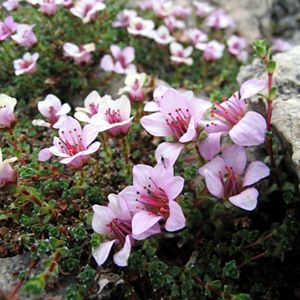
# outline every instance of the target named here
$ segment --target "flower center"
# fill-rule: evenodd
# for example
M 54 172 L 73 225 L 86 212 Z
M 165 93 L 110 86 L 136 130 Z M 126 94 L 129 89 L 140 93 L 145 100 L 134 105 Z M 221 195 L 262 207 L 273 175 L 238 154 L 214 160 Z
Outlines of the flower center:
M 143 24 L 142 23 L 138 23 L 135 25 L 135 29 L 138 30 L 142 30 L 143 28 Z
M 68 131 L 68 135 L 63 131 L 60 133 L 63 135 L 64 139 L 60 138 L 59 144 L 63 152 L 68 154 L 71 156 L 73 156 L 79 152 L 83 151 L 85 148 L 83 145 L 82 140 L 82 136 L 78 133 L 76 128 L 73 129 Z
M 138 199 L 135 200 L 145 205 L 142 209 L 146 208 L 149 213 L 154 213 L 152 214 L 160 215 L 164 217 L 164 219 L 168 218 L 170 212 L 169 209 L 169 200 L 165 192 L 162 188 L 158 187 L 156 183 L 153 181 L 151 177 L 149 177 L 149 178 L 152 183 L 147 186 L 144 186 L 144 190 L 142 192 L 138 191 L 137 190 Z M 137 208 L 141 208 L 138 205 Z
M 179 108 L 175 110 L 175 113 L 168 113 L 169 117 L 170 118 L 166 118 L 166 122 L 168 126 L 176 137 L 176 138 L 180 139 L 179 138 L 186 133 L 191 117 L 188 108 L 184 113 L 181 108 Z
M 120 114 L 120 110 L 113 110 L 110 108 L 108 108 L 105 113 L 107 120 L 110 124 L 118 123 L 122 121 L 121 115 Z
M 57 112 L 52 105 L 51 107 L 50 105 L 49 110 L 49 121 L 52 125 L 57 122 L 58 118 L 56 115 Z
M 224 197 L 228 198 L 229 197 L 235 195 L 236 195 L 240 192 L 242 187 L 239 180 L 240 176 L 239 174 L 235 174 L 232 167 L 225 166 L 225 170 L 226 168 L 226 172 L 225 176 L 219 172 L 220 179 L 222 183 L 224 190 Z
M 109 229 L 112 234 L 123 244 L 124 244 L 126 236 L 129 234 L 131 234 L 132 230 L 131 222 L 129 221 L 121 220 L 117 218 L 115 218 L 110 223 L 106 225 Z
M 88 13 L 92 10 L 93 6 L 90 4 L 88 4 L 84 7 L 83 14 L 84 17 L 88 15 Z
M 118 54 L 117 60 L 121 65 L 123 68 L 126 68 L 127 64 L 126 65 L 126 60 L 124 56 L 125 55 L 120 54 L 119 56 Z
M 212 118 L 215 118 L 222 122 L 225 125 L 230 127 L 231 128 L 236 124 L 238 123 L 241 118 L 245 115 L 245 113 L 244 109 L 240 106 L 239 101 L 244 101 L 239 99 L 236 95 L 233 95 L 234 99 L 230 100 L 225 100 L 223 105 L 219 103 L 216 103 L 214 108 L 210 112 Z M 211 124 L 212 126 L 216 123 L 212 122 Z
M 89 106 L 91 115 L 94 115 L 98 113 L 98 105 L 94 104 L 96 103 L 91 103 Z

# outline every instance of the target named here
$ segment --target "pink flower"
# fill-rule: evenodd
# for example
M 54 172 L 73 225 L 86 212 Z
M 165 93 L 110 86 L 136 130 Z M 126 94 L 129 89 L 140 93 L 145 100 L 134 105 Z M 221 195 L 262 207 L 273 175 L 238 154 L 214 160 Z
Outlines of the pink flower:
M 153 9 L 153 0 L 144 0 L 140 2 L 139 1 L 138 5 L 140 9 L 145 11 L 149 11 Z
M 152 30 L 153 30 L 155 25 L 153 21 L 151 20 L 147 20 L 143 19 L 140 17 L 135 17 L 130 19 L 129 25 L 127 28 L 128 33 L 138 36 L 147 36 L 145 37 L 151 36 Z
M 71 8 L 73 5 L 73 0 L 62 0 L 61 4 L 62 4 L 63 7 L 67 8 Z
M 12 39 L 20 45 L 24 47 L 29 48 L 36 44 L 37 42 L 37 38 L 32 29 L 33 29 L 34 25 L 20 24 L 17 25 L 17 30 L 16 34 L 12 35 Z
M 16 157 L 10 158 L 3 161 L 2 152 L 0 147 L 0 189 L 1 189 L 6 186 L 17 182 L 17 174 L 16 170 L 12 168 L 10 164 L 16 161 L 17 159 Z
M 121 74 L 125 74 L 136 73 L 136 68 L 134 64 L 132 64 L 132 63 L 135 58 L 135 51 L 133 47 L 126 47 L 122 49 L 116 45 L 111 45 L 110 48 L 112 55 L 105 55 L 102 59 L 100 63 L 100 67 L 107 72 L 113 72 Z
M 224 45 L 215 40 L 213 40 L 205 44 L 198 43 L 197 46 L 196 44 L 197 49 L 204 51 L 203 56 L 205 60 L 209 61 L 213 61 L 218 59 L 222 57 L 225 47 Z
M 18 76 L 24 74 L 34 74 L 36 71 L 36 67 L 37 69 L 36 63 L 39 57 L 39 55 L 38 53 L 34 53 L 32 56 L 28 51 L 27 53 L 25 53 L 21 59 L 14 60 L 13 65 L 14 63 L 15 74 Z
M 63 47 L 64 53 L 65 56 L 70 57 L 74 59 L 75 64 L 86 64 L 90 62 L 91 58 L 91 52 L 95 51 L 95 44 L 93 43 L 78 46 L 74 44 L 70 43 L 65 43 Z
M 164 22 L 166 26 L 169 30 L 171 32 L 172 32 L 176 29 L 181 29 L 185 28 L 186 25 L 185 24 L 182 20 L 177 20 L 174 16 L 170 16 L 166 18 L 165 17 Z
M 248 53 L 246 49 L 247 47 L 247 43 L 245 39 L 241 37 L 235 36 L 237 35 L 233 35 L 227 40 L 228 50 L 232 55 L 233 55 L 237 57 L 239 61 L 245 62 L 248 58 Z
M 183 45 L 176 42 L 173 42 L 170 44 L 171 60 L 177 64 L 181 64 L 192 65 L 193 63 L 193 59 L 190 57 L 192 53 L 193 49 L 191 46 L 187 47 L 188 48 L 183 48 Z
M 191 7 L 186 7 L 178 5 L 174 7 L 173 7 L 171 11 L 172 16 L 174 16 L 176 18 L 180 18 L 184 19 L 191 15 L 192 11 Z
M 195 139 L 197 135 L 197 130 L 200 126 L 205 111 L 211 107 L 211 103 L 201 99 L 195 98 L 192 92 L 185 92 L 183 95 L 174 89 L 170 88 L 163 94 L 163 96 L 159 101 L 160 111 L 141 118 L 141 124 L 151 135 L 163 137 L 172 136 L 176 138 L 176 140 L 182 143 L 186 143 Z
M 78 0 L 80 1 L 76 2 L 75 6 L 70 9 L 70 12 L 74 15 L 82 19 L 83 23 L 87 23 L 93 20 L 97 17 L 98 12 L 103 10 L 107 7 L 106 6 L 105 4 L 98 0 Z
M 196 15 L 200 17 L 205 17 L 215 10 L 215 8 L 209 4 L 205 2 L 195 1 L 193 1 L 193 3 L 196 8 Z
M 273 40 L 273 44 L 272 49 L 276 52 L 283 52 L 287 51 L 292 48 L 292 45 L 288 42 L 280 38 L 276 38 L 274 39 Z
M 132 231 L 135 236 L 143 235 L 150 230 L 152 231 L 159 222 L 163 221 L 165 229 L 170 232 L 179 230 L 185 227 L 186 221 L 180 206 L 175 200 L 182 191 L 184 184 L 184 179 L 179 176 L 174 176 L 173 168 L 169 163 L 165 163 L 161 161 L 154 167 L 140 164 L 133 167 L 133 185 L 126 188 L 120 193 L 127 202 L 129 207 L 133 214 L 132 225 Z
M 145 106 L 144 109 L 144 111 L 149 112 L 155 112 L 160 111 L 160 99 L 162 99 L 163 98 L 165 93 L 170 87 L 165 85 L 160 85 L 158 86 L 157 86 L 153 93 L 153 101 L 148 102 Z
M 133 117 L 130 117 L 131 111 L 131 105 L 129 99 L 125 96 L 121 96 L 119 99 L 115 100 L 108 98 L 102 98 L 101 102 L 98 108 L 98 112 L 90 118 L 89 123 L 95 125 L 98 131 L 98 132 L 102 132 L 107 131 L 112 136 L 125 135 L 128 133 Z
M 62 3 L 61 2 L 56 0 L 39 0 L 40 11 L 44 13 L 46 15 L 51 16 L 55 14 L 58 8 L 58 4 Z
M 158 29 L 153 31 L 152 36 L 152 37 L 155 41 L 157 43 L 161 45 L 165 45 L 170 43 L 174 41 L 175 39 L 175 38 L 171 36 L 169 31 L 168 28 L 162 25 Z
M 0 41 L 2 41 L 11 36 L 17 29 L 17 25 L 14 21 L 12 16 L 9 16 L 5 18 L 3 22 L 0 21 Z
M 17 9 L 19 5 L 20 0 L 8 0 L 2 3 L 3 7 L 6 7 L 4 8 L 8 11 L 12 11 Z
M 59 137 L 54 137 L 53 142 L 53 146 L 44 149 L 40 151 L 38 157 L 39 161 L 46 161 L 50 159 L 53 155 L 60 157 L 60 162 L 63 164 L 68 164 L 72 167 L 76 169 L 80 169 L 89 159 L 89 155 L 97 151 L 100 146 L 100 142 L 92 142 L 97 138 L 98 132 L 94 125 L 88 124 L 82 129 L 78 121 L 71 117 L 65 117 L 62 124 L 59 128 Z
M 118 92 L 118 94 L 128 93 L 130 100 L 135 101 L 143 101 L 145 97 L 145 95 L 143 87 L 145 83 L 147 77 L 145 73 L 140 73 L 135 74 L 128 74 L 125 80 L 125 87 L 121 88 Z
M 195 46 L 200 43 L 206 42 L 208 38 L 206 34 L 202 31 L 196 28 L 191 28 L 187 30 L 186 31 L 185 33 L 187 37 L 190 40 L 193 45 L 194 46 Z
M 153 1 L 152 5 L 152 9 L 155 15 L 159 17 L 160 18 L 164 18 L 170 16 L 172 12 L 172 2 L 170 1 L 165 1 L 155 0 L 157 1 Z
M 221 9 L 219 9 L 214 11 L 207 17 L 206 21 L 206 25 L 213 28 L 218 29 L 232 28 L 235 27 L 235 24 L 232 18 L 228 15 Z
M 131 19 L 137 16 L 137 12 L 135 10 L 131 10 L 125 9 L 122 12 L 118 13 L 118 14 L 115 21 L 113 23 L 113 27 L 122 27 L 127 28 Z
M 92 226 L 94 231 L 104 237 L 104 241 L 96 248 L 92 252 L 95 259 L 98 265 L 101 266 L 107 259 L 112 247 L 115 246 L 116 252 L 113 257 L 115 264 L 122 267 L 127 266 L 132 246 L 134 242 L 134 239 L 144 239 L 151 235 L 159 232 L 159 226 L 154 226 L 144 234 L 136 236 L 137 235 L 132 234 L 132 214 L 129 209 L 127 203 L 123 197 L 122 198 L 122 192 L 117 195 L 113 194 L 108 195 L 109 201 L 108 206 L 104 206 L 94 205 L 93 208 L 94 213 L 92 221 Z
M 226 200 L 228 199 L 232 204 L 238 207 L 249 211 L 254 210 L 257 204 L 258 192 L 252 185 L 265 177 L 269 176 L 270 172 L 269 168 L 263 163 L 259 161 L 255 161 L 251 162 L 245 171 L 247 161 L 246 152 L 242 147 L 236 145 L 226 146 L 220 157 L 219 155 L 199 169 L 199 174 L 205 178 L 205 182 L 208 190 L 211 194 L 218 198 Z
M 204 114 L 211 106 L 211 102 L 196 98 L 192 92 L 188 91 L 182 94 L 172 88 L 168 88 L 159 100 L 159 105 L 160 111 L 151 114 L 147 116 L 142 117 L 140 121 L 145 130 L 154 136 L 163 137 L 173 137 L 176 141 L 176 143 L 166 142 L 160 144 L 156 151 L 156 158 L 158 162 L 162 157 L 167 158 L 173 163 L 174 163 L 184 146 L 184 144 L 196 140 L 201 130 L 202 119 Z
M 38 103 L 38 109 L 41 114 L 47 119 L 47 122 L 43 120 L 33 120 L 32 124 L 36 126 L 51 127 L 56 129 L 59 128 L 63 121 L 63 120 L 70 111 L 71 109 L 70 105 L 66 103 L 62 105 L 60 99 L 55 96 L 55 95 L 50 94 L 44 99 L 46 100 L 40 101 Z
M 216 103 L 214 108 L 211 112 L 212 121 L 206 122 L 206 130 L 208 133 L 217 132 L 229 133 L 231 140 L 236 144 L 242 146 L 255 146 L 264 143 L 266 131 L 266 122 L 263 116 L 256 112 L 252 111 L 247 112 L 247 106 L 245 100 L 255 95 L 266 87 L 266 82 L 263 80 L 252 79 L 245 82 L 242 85 L 239 92 L 235 92 L 229 99 L 221 103 Z
M 8 96 L 4 94 L 0 94 L 0 129 L 11 129 L 15 126 L 16 122 L 16 118 L 14 112 L 14 108 L 17 104 L 17 100 Z
M 99 108 L 105 101 L 110 100 L 111 100 L 111 96 L 107 95 L 101 97 L 97 91 L 93 91 L 85 98 L 84 103 L 84 107 L 77 107 L 76 109 L 75 118 L 82 122 L 85 122 L 89 123 L 92 116 L 97 114 L 99 112 Z

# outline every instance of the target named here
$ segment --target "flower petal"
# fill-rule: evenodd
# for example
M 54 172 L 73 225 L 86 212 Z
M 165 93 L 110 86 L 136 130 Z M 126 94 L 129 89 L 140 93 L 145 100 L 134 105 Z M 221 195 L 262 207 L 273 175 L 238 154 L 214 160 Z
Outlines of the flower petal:
M 162 137 L 166 136 L 170 136 L 173 134 L 171 130 L 167 125 L 165 118 L 161 112 L 158 112 L 142 117 L 140 121 L 141 124 L 147 132 L 154 136 Z
M 241 175 L 243 172 L 246 166 L 247 161 L 247 157 L 245 149 L 243 147 L 236 145 L 228 145 L 223 151 L 221 157 L 222 157 L 224 161 L 226 166 L 232 168 L 234 173 L 234 175 Z
M 155 157 L 157 162 L 163 160 L 167 163 L 174 165 L 183 148 L 184 148 L 184 145 L 180 143 L 178 143 L 162 142 L 157 148 L 155 152 Z
M 263 144 L 265 140 L 266 128 L 266 122 L 263 116 L 258 113 L 251 111 L 249 111 L 229 132 L 229 136 L 234 143 L 241 146 L 255 146 Z
M 229 201 L 234 205 L 245 210 L 249 211 L 254 210 L 257 205 L 258 191 L 254 188 L 248 188 L 239 194 L 235 196 L 229 197 Z
M 170 214 L 165 225 L 165 229 L 170 232 L 176 231 L 182 229 L 186 224 L 186 220 L 184 216 L 183 212 L 180 205 L 175 201 L 171 201 L 169 202 Z
M 221 150 L 221 146 L 220 141 L 222 133 L 211 133 L 203 140 L 198 143 L 198 148 L 201 155 L 205 160 L 210 160 L 214 158 Z
M 38 160 L 41 161 L 45 161 L 49 160 L 52 156 L 53 155 L 49 150 L 49 148 L 44 148 L 46 149 L 42 149 L 39 153 L 38 156 Z
M 250 163 L 246 171 L 245 176 L 243 182 L 243 186 L 248 186 L 253 184 L 266 177 L 270 175 L 270 171 L 269 167 L 262 162 L 258 161 L 254 161 Z
M 124 267 L 128 265 L 128 260 L 130 255 L 131 249 L 131 240 L 130 235 L 127 235 L 125 239 L 125 242 L 122 249 L 114 254 L 113 259 L 116 265 L 121 266 L 119 267 Z
M 146 232 L 148 230 L 162 219 L 162 216 L 159 216 L 146 211 L 141 211 L 137 213 L 136 213 L 133 218 L 132 221 L 132 233 L 135 235 L 139 235 Z
M 241 85 L 240 91 L 241 99 L 244 99 L 249 98 L 255 95 L 261 91 L 266 88 L 267 84 L 265 80 L 253 79 L 249 80 L 248 80 Z
M 110 252 L 113 245 L 117 240 L 113 240 L 111 241 L 107 241 L 102 243 L 96 248 L 92 250 L 93 257 L 94 257 L 98 265 L 99 266 L 100 266 L 106 261 L 108 257 Z

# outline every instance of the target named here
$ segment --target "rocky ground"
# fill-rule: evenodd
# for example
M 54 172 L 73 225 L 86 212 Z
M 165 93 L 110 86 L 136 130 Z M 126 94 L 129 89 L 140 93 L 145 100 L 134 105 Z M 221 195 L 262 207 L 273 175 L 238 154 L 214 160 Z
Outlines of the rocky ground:
M 300 71 L 300 45 L 285 53 L 277 54 L 274 58 L 278 66 L 275 74 L 274 83 L 278 90 L 278 96 L 274 102 L 274 108 L 272 124 L 284 145 L 287 154 L 285 158 L 289 167 L 300 177 Z M 249 42 L 260 37 L 282 36 L 294 45 L 300 44 L 300 0 L 220 0 L 213 0 L 230 13 L 237 23 L 241 34 L 247 38 Z M 28 269 L 28 254 L 24 254 L 9 258 L 4 258 L 0 259 L 0 289 L 8 291 L 12 289 L 16 284 L 16 274 Z M 264 70 L 258 61 L 254 61 L 251 65 L 242 67 L 237 79 L 240 84 L 250 78 L 260 78 Z M 259 98 L 252 99 L 252 106 L 261 111 L 264 109 Z M 177 1 L 183 4 L 192 2 L 186 0 Z M 102 283 L 110 281 L 106 279 Z M 51 299 L 50 295 L 47 299 Z

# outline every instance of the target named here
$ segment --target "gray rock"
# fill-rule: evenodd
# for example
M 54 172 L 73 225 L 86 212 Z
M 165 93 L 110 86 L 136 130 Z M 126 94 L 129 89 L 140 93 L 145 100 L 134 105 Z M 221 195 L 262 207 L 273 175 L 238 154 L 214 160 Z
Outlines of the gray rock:
M 238 30 L 251 44 L 254 40 L 263 36 L 266 37 L 271 37 L 271 14 L 272 6 L 275 0 L 239 0 L 241 1 L 233 0 L 214 0 L 214 2 L 226 10 L 230 14 L 237 24 Z
M 277 96 L 273 104 L 273 113 L 271 122 L 273 128 L 281 140 L 285 149 L 287 149 L 287 153 L 286 158 L 290 161 L 289 165 L 298 176 L 300 180 L 300 63 L 300 45 L 284 53 L 277 54 L 273 57 L 277 65 L 274 77 L 274 86 L 277 88 L 278 92 Z M 237 79 L 240 84 L 249 79 L 254 78 L 266 79 L 267 77 L 264 67 L 258 60 L 255 60 L 252 65 L 242 67 L 238 76 Z M 265 106 L 262 100 L 258 97 L 254 97 L 248 101 L 253 109 L 258 111 L 264 114 Z
M 14 256 L 14 257 L 1 258 L 0 261 L 0 289 L 5 292 L 9 292 L 14 288 L 18 281 L 18 274 L 21 272 L 26 270 L 30 262 L 30 255 L 28 252 L 27 254 Z M 24 296 L 22 299 L 31 299 Z

